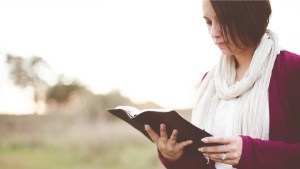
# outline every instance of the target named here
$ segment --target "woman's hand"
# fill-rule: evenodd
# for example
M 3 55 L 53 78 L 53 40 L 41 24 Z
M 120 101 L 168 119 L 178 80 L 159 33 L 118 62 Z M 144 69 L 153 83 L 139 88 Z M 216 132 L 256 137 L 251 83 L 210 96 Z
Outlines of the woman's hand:
M 192 144 L 192 141 L 191 140 L 180 142 L 182 143 L 177 143 L 178 130 L 174 129 L 169 139 L 166 131 L 166 127 L 165 124 L 161 124 L 160 127 L 160 136 L 154 131 L 153 131 L 149 125 L 145 125 L 145 129 L 149 135 L 156 145 L 158 149 L 163 156 L 170 161 L 175 161 L 181 157 L 182 156 L 184 147 L 188 146 L 188 145 Z
M 208 137 L 204 138 L 200 141 L 202 141 L 205 143 L 216 143 L 221 144 L 223 145 L 204 147 L 198 149 L 203 153 L 203 155 L 215 161 L 232 165 L 236 165 L 239 163 L 242 153 L 243 142 L 241 137 L 237 136 L 235 137 Z

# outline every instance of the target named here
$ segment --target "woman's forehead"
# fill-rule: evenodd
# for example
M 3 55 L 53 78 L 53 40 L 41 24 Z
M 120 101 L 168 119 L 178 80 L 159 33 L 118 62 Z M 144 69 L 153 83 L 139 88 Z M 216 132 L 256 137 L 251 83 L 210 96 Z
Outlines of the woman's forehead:
M 217 17 L 217 16 L 211 4 L 210 0 L 202 0 L 203 16 L 203 17 L 209 19 L 207 18 L 212 19 L 216 19 Z

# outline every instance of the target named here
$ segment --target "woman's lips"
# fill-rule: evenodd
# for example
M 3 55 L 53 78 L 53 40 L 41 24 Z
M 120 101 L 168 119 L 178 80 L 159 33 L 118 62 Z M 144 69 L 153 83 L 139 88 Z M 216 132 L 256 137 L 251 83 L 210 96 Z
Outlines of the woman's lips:
M 219 42 L 215 44 L 220 48 L 222 48 L 226 47 L 226 43 L 224 42 Z

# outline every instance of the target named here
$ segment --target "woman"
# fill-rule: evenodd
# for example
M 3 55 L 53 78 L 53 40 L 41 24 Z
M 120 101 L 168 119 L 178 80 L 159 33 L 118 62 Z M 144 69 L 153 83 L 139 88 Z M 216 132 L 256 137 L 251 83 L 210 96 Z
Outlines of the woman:
M 147 124 L 145 128 L 159 150 L 159 156 L 163 164 L 170 169 L 229 169 L 233 168 L 246 169 L 300 169 L 300 132 L 296 129 L 300 129 L 300 56 L 284 50 L 279 47 L 276 35 L 271 31 L 267 29 L 271 12 L 270 2 L 266 0 L 256 1 L 231 1 L 203 0 L 203 15 L 207 24 L 208 30 L 214 42 L 220 49 L 222 53 L 220 60 L 212 70 L 205 75 L 199 90 L 199 95 L 193 110 L 192 119 L 193 124 L 213 134 L 213 137 L 204 138 L 200 141 L 208 143 L 219 143 L 220 146 L 203 147 L 199 148 L 199 156 L 190 156 L 183 153 L 184 147 L 190 145 L 193 141 L 176 142 L 176 138 L 180 131 L 174 130 L 170 137 L 166 133 L 166 126 L 162 123 L 160 134 L 154 132 Z

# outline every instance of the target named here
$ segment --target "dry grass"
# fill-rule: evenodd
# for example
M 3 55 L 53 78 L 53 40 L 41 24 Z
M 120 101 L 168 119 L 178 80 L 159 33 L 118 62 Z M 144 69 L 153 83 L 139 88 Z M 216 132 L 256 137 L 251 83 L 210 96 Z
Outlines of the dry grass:
M 118 119 L 112 121 L 98 120 L 88 120 L 82 116 L 61 115 L 57 114 L 56 115 L 40 116 L 41 115 L 12 116 L 0 115 L 0 168 L 3 169 L 139 169 L 143 168 L 148 169 L 164 169 L 157 156 L 157 152 L 155 146 L 138 131 L 126 123 Z M 190 110 L 178 111 L 184 118 L 189 119 Z
M 0 161 L 1 169 L 19 169 L 23 168 L 30 169 L 75 169 L 79 168 L 88 169 L 112 169 L 157 168 L 155 169 L 163 168 L 158 159 L 156 150 L 153 144 L 140 133 L 124 122 L 120 121 L 109 122 L 103 121 L 91 122 L 68 116 L 41 116 L 33 115 L 31 116 L 0 116 Z

